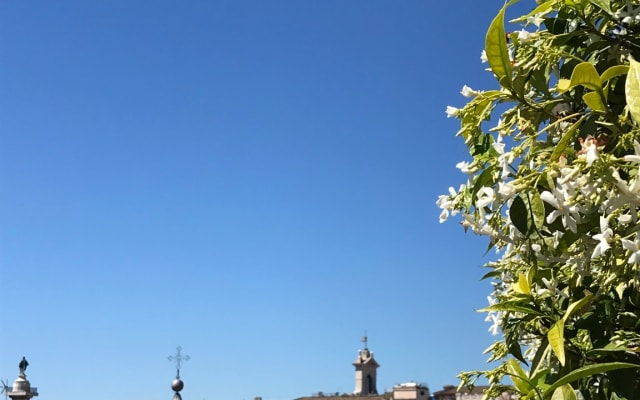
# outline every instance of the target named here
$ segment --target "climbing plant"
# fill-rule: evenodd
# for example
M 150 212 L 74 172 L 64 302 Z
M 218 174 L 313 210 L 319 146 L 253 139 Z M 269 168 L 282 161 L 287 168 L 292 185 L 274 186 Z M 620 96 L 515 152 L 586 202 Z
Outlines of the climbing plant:
M 487 350 L 492 369 L 461 373 L 461 386 L 471 386 L 482 376 L 490 382 L 486 397 L 496 397 L 508 389 L 523 399 L 640 399 L 640 61 L 640 5 L 628 0 L 537 0 L 529 14 L 505 22 L 505 14 L 514 1 L 508 2 L 490 24 L 482 57 L 497 82 L 495 90 L 474 90 L 465 85 L 461 93 L 469 100 L 462 108 L 447 107 L 447 115 L 460 120 L 458 135 L 469 149 L 469 159 L 456 164 L 467 180 L 438 199 L 441 223 L 449 218 L 459 219 L 465 231 L 488 237 L 489 248 L 497 250 L 497 257 L 486 265 L 493 290 L 484 311 L 498 340 Z M 520 26 L 509 33 L 504 24 Z

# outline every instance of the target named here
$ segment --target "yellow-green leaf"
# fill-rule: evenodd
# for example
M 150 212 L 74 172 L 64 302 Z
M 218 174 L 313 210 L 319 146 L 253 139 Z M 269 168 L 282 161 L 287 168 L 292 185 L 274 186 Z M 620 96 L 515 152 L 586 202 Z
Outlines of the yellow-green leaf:
M 590 0 L 591 3 L 597 6 L 608 13 L 608 14 L 612 14 L 612 11 L 610 7 L 610 1 L 608 0 Z
M 601 79 L 593 64 L 589 62 L 582 62 L 575 67 L 572 73 L 570 81 L 567 83 L 566 79 L 562 79 L 558 82 L 557 89 L 561 92 L 569 90 L 576 86 L 581 85 L 592 90 L 600 91 L 602 89 L 601 84 Z
M 569 319 L 575 312 L 579 310 L 587 304 L 592 299 L 593 295 L 594 294 L 587 294 L 586 296 L 579 300 L 569 305 L 567 309 L 563 318 L 565 321 Z
M 629 66 L 625 65 L 618 65 L 610 67 L 606 70 L 605 70 L 601 76 L 601 84 L 603 87 L 605 83 L 609 80 L 617 76 L 623 75 L 627 74 L 629 70 Z
M 538 231 L 543 228 L 545 221 L 545 207 L 540 195 L 537 191 L 532 192 L 528 195 L 530 203 L 531 213 L 533 217 L 533 222 Z M 529 278 L 529 282 L 531 282 L 533 278 Z
M 532 384 L 528 381 L 526 373 L 515 359 L 510 359 L 507 363 L 507 371 L 518 390 L 523 393 L 526 393 L 533 389 Z
M 558 91 L 563 92 L 564 92 L 570 89 L 570 87 L 571 81 L 568 79 L 562 78 L 558 80 L 557 87 Z
M 485 50 L 488 62 L 492 71 L 496 76 L 500 84 L 507 88 L 511 88 L 512 82 L 511 62 L 507 46 L 504 25 L 504 16 L 506 4 L 494 19 L 491 24 L 485 38 Z
M 574 390 L 571 386 L 570 384 L 565 384 L 565 385 L 558 387 L 553 393 L 551 400 L 577 400 L 577 398 Z
M 547 338 L 552 349 L 562 366 L 564 366 L 565 362 L 564 335 L 564 319 L 560 319 L 551 327 L 547 333 Z
M 544 398 L 549 398 L 556 389 L 571 382 L 573 382 L 586 377 L 614 370 L 630 368 L 639 368 L 640 366 L 636 364 L 623 362 L 612 362 L 608 363 L 599 363 L 579 368 L 572 371 L 561 377 L 544 391 Z
M 562 137 L 555 148 L 550 158 L 551 161 L 554 162 L 558 161 L 560 157 L 566 148 L 573 138 L 573 136 L 584 120 L 586 116 L 582 116 L 579 120 L 572 125 L 566 132 L 564 132 Z
M 634 121 L 638 124 L 640 124 L 640 63 L 635 60 L 630 55 L 629 59 L 630 63 L 628 76 L 626 81 L 625 94 L 628 109 Z
M 625 282 L 621 282 L 615 289 L 620 299 L 624 298 L 623 297 L 624 291 L 625 291 L 627 287 L 627 283 Z
M 593 91 L 595 92 L 584 93 L 583 98 L 584 102 L 586 103 L 588 107 L 595 111 L 606 113 L 606 107 L 602 100 L 602 97 L 599 92 Z
M 530 287 L 526 274 L 520 274 L 518 280 L 518 281 L 513 284 L 513 290 L 518 293 L 528 295 L 530 294 Z

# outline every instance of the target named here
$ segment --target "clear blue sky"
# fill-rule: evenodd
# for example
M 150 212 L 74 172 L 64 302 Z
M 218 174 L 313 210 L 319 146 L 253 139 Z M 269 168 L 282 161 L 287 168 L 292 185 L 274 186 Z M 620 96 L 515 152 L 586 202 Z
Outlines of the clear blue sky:
M 351 392 L 354 388 L 353 362 L 365 330 L 379 362 L 378 390 L 406 381 L 426 382 L 433 391 L 456 381 L 458 371 L 485 367 L 482 351 L 493 341 L 483 315 L 473 311 L 484 306 L 491 285 L 482 281 L 485 241 L 464 233 L 456 221 L 439 225 L 436 197 L 466 179 L 454 165 L 468 158 L 454 120 L 445 118 L 445 106 L 465 104 L 459 92 L 464 83 L 481 90 L 496 87 L 479 58 L 487 27 L 502 1 L 355 0 L 227 1 L 7 1 L 0 2 L 0 378 L 14 380 L 23 354 L 29 361 L 28 377 L 47 400 L 77 397 L 105 400 L 119 397 L 155 400 L 170 399 L 174 367 L 167 359 L 179 344 L 192 359 L 183 365 L 184 400 L 252 400 L 287 400 L 317 392 Z

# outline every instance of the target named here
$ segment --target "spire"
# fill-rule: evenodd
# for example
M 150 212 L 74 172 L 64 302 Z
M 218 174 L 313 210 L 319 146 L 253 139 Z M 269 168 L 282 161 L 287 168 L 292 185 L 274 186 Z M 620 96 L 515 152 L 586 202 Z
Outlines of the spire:
M 172 382 L 171 387 L 174 391 L 173 400 L 183 400 L 179 392 L 184 388 L 184 384 L 180 377 L 180 371 L 182 361 L 187 361 L 191 358 L 187 355 L 182 356 L 181 351 L 182 350 L 181 346 L 177 346 L 176 350 L 176 354 L 173 356 L 169 356 L 168 359 L 170 362 L 174 362 L 176 365 L 176 378 Z

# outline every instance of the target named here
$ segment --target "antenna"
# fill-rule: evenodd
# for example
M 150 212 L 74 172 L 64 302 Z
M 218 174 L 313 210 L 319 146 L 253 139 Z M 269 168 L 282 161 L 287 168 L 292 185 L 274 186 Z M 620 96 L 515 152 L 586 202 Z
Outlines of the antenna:
M 0 380 L 0 382 L 2 385 L 2 393 L 4 393 L 5 397 L 6 400 L 8 397 L 9 388 L 8 383 L 8 378 L 6 382 L 6 384 L 4 380 Z

